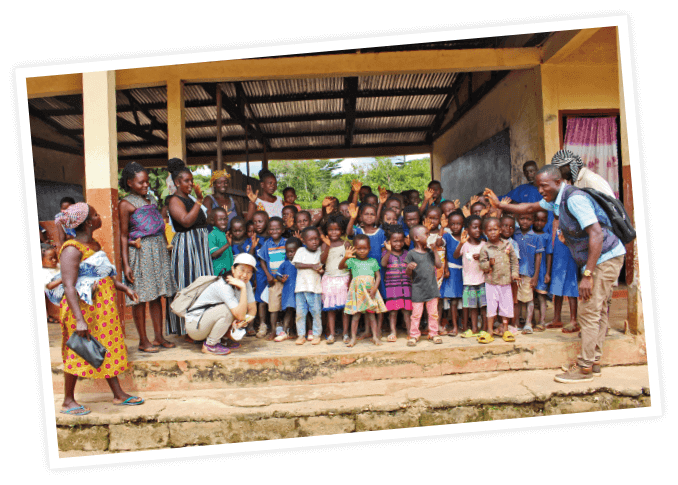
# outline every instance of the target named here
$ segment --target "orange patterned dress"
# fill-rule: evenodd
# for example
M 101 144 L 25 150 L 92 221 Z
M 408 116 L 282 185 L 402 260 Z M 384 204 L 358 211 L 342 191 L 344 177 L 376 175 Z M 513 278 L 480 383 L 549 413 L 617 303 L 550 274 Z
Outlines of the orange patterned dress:
M 99 341 L 109 351 L 100 367 L 96 369 L 65 345 L 67 341 L 76 328 L 76 321 L 64 295 L 60 305 L 60 316 L 62 332 L 62 356 L 65 372 L 81 377 L 100 379 L 115 377 L 130 367 L 127 355 L 127 350 L 124 340 L 124 328 L 123 323 L 120 319 L 116 303 L 116 291 L 113 277 L 109 276 L 99 280 L 93 295 L 93 305 L 89 305 L 81 300 L 79 308 L 87 324 L 91 336 Z M 91 256 L 95 253 L 92 249 L 74 240 L 67 240 L 62 247 L 61 252 L 66 247 L 73 246 L 81 252 L 83 260 Z

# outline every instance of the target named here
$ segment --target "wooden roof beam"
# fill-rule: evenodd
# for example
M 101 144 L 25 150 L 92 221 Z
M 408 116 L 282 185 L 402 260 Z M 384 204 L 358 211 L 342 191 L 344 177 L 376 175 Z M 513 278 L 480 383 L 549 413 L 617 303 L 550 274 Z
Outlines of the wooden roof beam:
M 345 124 L 345 148 L 351 148 L 353 141 L 353 135 L 355 127 L 356 113 L 356 105 L 357 103 L 356 94 L 358 90 L 358 77 L 348 77 L 344 79 L 344 97 L 343 102 L 346 119 Z
M 542 63 L 555 63 L 560 62 L 576 50 L 600 30 L 600 28 L 589 28 L 591 29 L 572 30 L 555 32 L 546 40 L 540 50 Z

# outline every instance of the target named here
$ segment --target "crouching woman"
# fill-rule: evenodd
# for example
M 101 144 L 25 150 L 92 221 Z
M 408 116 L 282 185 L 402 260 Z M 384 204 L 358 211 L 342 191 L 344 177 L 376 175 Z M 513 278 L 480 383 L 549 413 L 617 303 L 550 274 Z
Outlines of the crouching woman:
M 250 280 L 255 270 L 256 262 L 253 256 L 247 253 L 242 253 L 236 256 L 231 271 L 226 272 L 203 291 L 192 306 L 192 310 L 186 313 L 186 331 L 190 338 L 197 341 L 204 340 L 202 351 L 209 354 L 220 355 L 226 355 L 233 349 L 240 347 L 239 343 L 229 339 L 230 330 L 238 329 L 247 325 L 246 315 L 256 315 L 256 303 Z M 223 338 L 228 345 L 222 344 Z

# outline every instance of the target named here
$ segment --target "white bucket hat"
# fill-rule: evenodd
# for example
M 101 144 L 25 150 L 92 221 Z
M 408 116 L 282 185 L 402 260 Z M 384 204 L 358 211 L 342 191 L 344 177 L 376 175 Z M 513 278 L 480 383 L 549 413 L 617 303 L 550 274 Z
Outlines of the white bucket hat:
M 256 261 L 254 257 L 250 254 L 248 253 L 239 253 L 235 258 L 233 264 L 234 266 L 240 264 L 245 264 L 250 266 L 255 269 L 256 269 Z

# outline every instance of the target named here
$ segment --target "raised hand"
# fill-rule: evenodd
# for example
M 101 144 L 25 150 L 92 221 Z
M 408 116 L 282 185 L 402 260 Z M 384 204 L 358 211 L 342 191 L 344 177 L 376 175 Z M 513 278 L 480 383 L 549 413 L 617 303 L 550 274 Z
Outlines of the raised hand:
M 434 227 L 432 222 L 431 221 L 427 216 L 424 220 L 423 224 L 429 231 L 433 230 Z
M 469 238 L 469 235 L 467 230 L 465 228 L 461 233 L 459 241 L 461 245 L 467 242 Z
M 293 236 L 298 239 L 301 239 L 301 235 L 299 230 L 298 230 L 294 231 L 294 232 Z
M 253 192 L 251 186 L 247 184 L 246 190 L 246 194 L 250 201 L 254 203 L 256 203 L 256 201 L 258 197 L 258 192 L 260 191 Z
M 495 193 L 490 189 L 486 188 L 483 193 L 484 195 L 489 201 L 492 207 L 499 208 L 499 204 L 500 204 L 499 200 Z
M 391 243 L 388 241 L 387 240 L 384 244 L 384 248 L 388 251 L 390 252 L 392 250 Z
M 258 245 L 259 239 L 255 233 L 251 238 L 253 247 L 256 247 Z
M 507 196 L 506 196 L 501 199 L 501 202 L 505 204 L 509 204 L 511 202 L 511 198 Z
M 226 277 L 226 282 L 231 285 L 241 289 L 244 289 L 246 286 L 245 282 L 230 275 Z
M 455 199 L 453 202 L 454 206 L 454 210 L 456 210 L 460 208 L 460 203 L 459 199 Z
M 385 188 L 378 186 L 379 200 L 381 204 L 384 204 L 388 198 L 388 194 Z
M 325 245 L 329 247 L 331 246 L 331 242 L 328 236 L 325 235 L 321 233 L 320 236 L 321 240 Z
M 441 226 L 443 229 L 447 227 L 448 227 L 448 219 L 446 215 L 442 213 L 441 218 Z
M 462 212 L 465 218 L 468 218 L 471 214 L 470 209 L 466 206 L 465 205 L 462 209 Z
M 355 258 L 355 248 L 352 246 L 351 246 L 346 249 L 345 256 L 347 260 L 353 258 Z
M 480 217 L 483 217 L 488 213 L 488 209 L 487 208 L 480 210 Z
M 424 193 L 424 201 L 431 201 L 433 198 L 434 193 L 432 189 L 431 188 L 427 188 Z
M 202 202 L 203 198 L 202 190 L 198 184 L 194 184 L 194 186 L 193 187 L 196 198 L 199 202 Z
M 474 204 L 479 201 L 479 196 L 475 195 L 471 197 L 468 204 L 467 204 L 469 208 Z
M 357 219 L 358 215 L 358 208 L 355 203 L 351 203 L 350 205 L 349 203 L 349 212 L 351 219 Z
M 351 183 L 352 190 L 356 193 L 362 188 L 362 182 L 356 179 L 354 179 Z
M 230 231 L 227 231 L 225 235 L 226 235 L 227 241 L 230 247 L 232 244 L 232 235 Z
M 332 199 L 329 197 L 325 197 L 322 202 L 322 207 L 324 208 L 328 206 L 332 203 Z
M 294 225 L 294 217 L 288 213 L 287 212 L 283 218 L 283 220 L 285 227 L 290 228 Z

